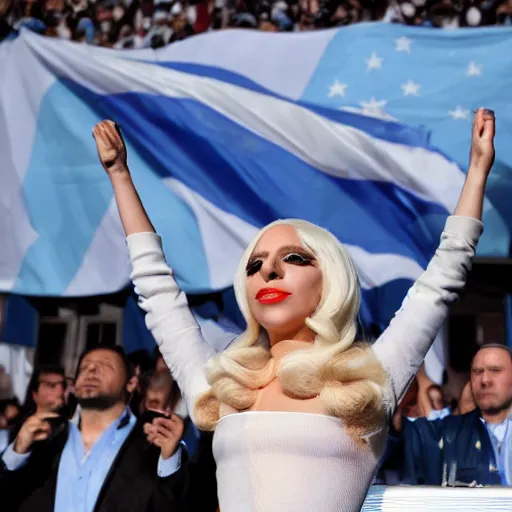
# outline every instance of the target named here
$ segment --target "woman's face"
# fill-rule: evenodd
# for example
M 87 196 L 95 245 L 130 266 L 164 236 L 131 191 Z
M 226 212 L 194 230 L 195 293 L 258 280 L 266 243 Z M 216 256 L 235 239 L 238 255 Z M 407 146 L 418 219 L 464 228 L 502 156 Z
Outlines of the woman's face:
M 314 313 L 320 301 L 322 292 L 322 274 L 315 256 L 308 250 L 304 248 L 295 229 L 288 225 L 277 225 L 265 232 L 258 242 L 247 266 L 247 296 L 251 313 L 260 325 L 267 331 L 272 345 L 283 339 L 296 339 L 313 342 L 314 334 L 304 324 L 305 319 Z

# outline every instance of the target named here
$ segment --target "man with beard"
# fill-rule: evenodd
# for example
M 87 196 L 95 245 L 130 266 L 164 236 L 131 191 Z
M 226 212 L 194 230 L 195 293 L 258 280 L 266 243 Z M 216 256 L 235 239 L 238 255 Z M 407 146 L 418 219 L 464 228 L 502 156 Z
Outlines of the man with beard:
M 403 483 L 410 484 L 461 486 L 492 485 L 512 486 L 512 354 L 506 346 L 495 344 L 488 344 L 479 349 L 472 360 L 470 386 L 472 395 L 477 408 L 466 414 L 447 417 L 441 420 L 431 421 L 421 418 L 413 422 L 404 420 L 401 439 L 403 443 L 404 463 L 404 474 Z
M 118 510 L 129 512 L 153 512 L 160 511 L 173 512 L 182 510 L 186 462 L 180 443 L 183 431 L 183 421 L 174 415 L 156 417 L 151 423 L 139 423 L 127 405 L 136 383 L 132 366 L 121 348 L 99 347 L 85 352 L 79 362 L 75 388 L 80 410 L 79 422 L 73 423 L 53 412 L 37 413 L 27 419 L 13 442 L 2 456 L 3 468 L 0 473 L 0 493 L 3 511 L 39 512 L 104 512 Z

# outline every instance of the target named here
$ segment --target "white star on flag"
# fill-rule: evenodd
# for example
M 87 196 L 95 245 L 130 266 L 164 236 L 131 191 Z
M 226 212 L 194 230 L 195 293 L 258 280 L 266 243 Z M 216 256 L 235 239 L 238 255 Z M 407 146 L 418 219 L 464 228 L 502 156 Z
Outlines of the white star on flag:
M 343 84 L 336 80 L 333 84 L 329 86 L 329 90 L 328 97 L 332 97 L 338 95 L 342 96 L 343 97 L 345 96 L 345 92 L 348 86 L 347 84 Z
M 403 91 L 404 96 L 414 95 L 418 97 L 419 93 L 420 85 L 411 80 L 410 80 L 406 83 L 401 85 L 401 87 Z
M 399 52 L 405 52 L 410 53 L 410 44 L 413 41 L 405 36 L 403 36 L 398 39 L 395 40 L 396 46 L 396 51 Z
M 477 64 L 473 61 L 471 61 L 468 66 L 466 74 L 468 75 L 466 76 L 480 76 L 481 74 L 481 70 L 482 66 Z
M 450 116 L 451 116 L 453 120 L 468 120 L 469 118 L 469 110 L 464 109 L 459 105 L 458 105 L 455 110 L 450 111 L 448 112 Z
M 388 102 L 386 100 L 382 100 L 378 101 L 373 97 L 372 96 L 369 102 L 361 101 L 360 104 L 363 108 L 363 114 L 381 117 L 384 113 L 384 108 Z
M 366 59 L 367 67 L 368 70 L 373 69 L 379 69 L 383 66 L 382 65 L 383 58 L 378 58 L 375 52 L 373 52 L 370 58 L 371 59 Z

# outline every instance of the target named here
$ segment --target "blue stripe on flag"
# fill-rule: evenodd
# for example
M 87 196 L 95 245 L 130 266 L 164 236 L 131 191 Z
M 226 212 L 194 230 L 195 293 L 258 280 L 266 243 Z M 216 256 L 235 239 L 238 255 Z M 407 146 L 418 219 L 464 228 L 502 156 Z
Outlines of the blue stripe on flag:
M 41 102 L 32 153 L 24 184 L 25 199 L 32 225 L 39 235 L 26 254 L 13 290 L 30 295 L 62 295 L 81 266 L 84 256 L 113 197 L 112 189 L 108 179 L 98 162 L 93 138 L 89 134 L 95 123 L 102 119 L 98 112 L 94 112 L 94 102 L 83 102 L 63 82 L 55 82 Z M 175 271 L 177 280 L 185 291 L 201 292 L 210 290 L 209 272 L 201 237 L 194 214 L 185 202 L 168 189 L 133 149 L 127 140 L 134 180 L 155 226 L 163 237 L 167 257 Z M 175 244 L 176 239 L 180 241 L 179 248 Z M 84 144 L 84 131 L 88 136 Z
M 39 311 L 26 298 L 18 295 L 8 294 L 5 299 L 3 325 L 0 331 L 0 339 L 5 343 L 35 348 L 38 340 L 39 326 Z
M 293 101 L 266 88 L 246 77 L 231 71 L 212 66 L 190 63 L 166 62 L 148 62 L 152 64 L 197 76 L 209 78 L 235 85 L 255 92 L 264 94 L 300 105 L 330 120 L 364 131 L 374 137 L 387 141 L 415 147 L 422 147 L 440 153 L 438 149 L 432 147 L 430 143 L 430 133 L 422 127 L 414 127 L 390 121 L 385 121 L 356 114 L 346 111 L 334 109 L 303 100 Z M 450 158 L 443 154 L 449 161 Z
M 29 290 L 31 294 L 50 294 L 59 295 L 66 289 L 82 262 L 83 257 L 106 210 L 113 195 L 108 179 L 104 173 L 98 172 L 98 164 L 92 163 L 90 149 L 83 144 L 83 128 L 92 126 L 99 120 L 89 106 L 75 97 L 62 84 L 56 83 L 47 93 L 40 105 L 32 153 L 25 178 L 23 190 L 32 226 L 40 236 L 30 247 L 26 253 L 15 284 L 15 291 Z
M 152 169 L 163 177 L 171 175 L 218 207 L 256 226 L 262 226 L 276 218 L 291 217 L 306 218 L 331 230 L 345 243 L 356 245 L 370 252 L 378 253 L 389 252 L 409 256 L 423 265 L 437 244 L 439 233 L 430 234 L 417 228 L 423 217 L 446 218 L 448 212 L 438 204 L 420 199 L 414 195 L 388 182 L 339 179 L 321 172 L 269 141 L 262 138 L 204 105 L 194 101 L 137 93 L 100 96 L 74 85 L 75 92 L 90 104 L 95 104 L 105 116 L 115 119 Z M 340 210 L 345 215 L 340 219 Z

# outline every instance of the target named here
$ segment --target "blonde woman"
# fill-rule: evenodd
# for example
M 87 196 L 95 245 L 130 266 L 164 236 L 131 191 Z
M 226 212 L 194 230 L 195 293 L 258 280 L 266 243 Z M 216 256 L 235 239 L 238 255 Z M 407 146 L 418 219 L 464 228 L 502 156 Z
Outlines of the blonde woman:
M 150 329 L 187 402 L 193 420 L 200 429 L 215 431 L 213 448 L 217 466 L 219 500 L 221 512 L 297 512 L 359 512 L 383 449 L 389 421 L 448 313 L 448 308 L 463 288 L 483 226 L 481 220 L 485 184 L 494 159 L 494 113 L 481 109 L 475 114 L 469 172 L 454 215 L 447 220 L 439 248 L 424 274 L 418 279 L 386 331 L 372 347 L 356 342 L 356 319 L 360 302 L 360 289 L 355 268 L 345 248 L 329 232 L 302 220 L 282 220 L 264 228 L 245 251 L 234 279 L 238 303 L 247 323 L 247 330 L 236 344 L 216 356 L 206 344 L 164 257 L 159 236 L 155 232 L 133 184 L 127 165 L 126 149 L 120 133 L 113 121 L 103 121 L 94 128 L 99 157 L 111 180 L 126 235 L 133 268 L 132 278 Z

